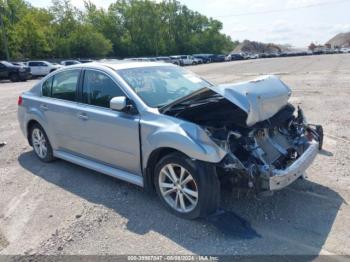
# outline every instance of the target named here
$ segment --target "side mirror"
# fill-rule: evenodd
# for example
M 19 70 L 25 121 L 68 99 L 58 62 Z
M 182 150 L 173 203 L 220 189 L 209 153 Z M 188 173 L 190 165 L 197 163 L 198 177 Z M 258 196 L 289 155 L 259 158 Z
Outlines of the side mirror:
M 114 110 L 121 111 L 123 111 L 127 106 L 127 98 L 124 96 L 120 96 L 116 97 L 113 97 L 110 101 L 110 108 Z

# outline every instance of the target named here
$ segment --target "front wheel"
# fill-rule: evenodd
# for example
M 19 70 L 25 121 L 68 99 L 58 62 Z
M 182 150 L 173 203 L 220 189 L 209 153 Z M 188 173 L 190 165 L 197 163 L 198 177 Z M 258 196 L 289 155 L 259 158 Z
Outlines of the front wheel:
M 15 73 L 12 73 L 10 76 L 11 83 L 12 82 L 18 82 L 19 80 L 19 75 Z
M 178 216 L 188 219 L 193 219 L 207 216 L 217 210 L 219 204 L 220 190 L 219 182 L 214 167 L 207 163 L 201 161 L 193 160 L 183 154 L 177 153 L 173 153 L 162 158 L 157 164 L 155 170 L 154 182 L 157 193 L 162 202 L 170 211 Z

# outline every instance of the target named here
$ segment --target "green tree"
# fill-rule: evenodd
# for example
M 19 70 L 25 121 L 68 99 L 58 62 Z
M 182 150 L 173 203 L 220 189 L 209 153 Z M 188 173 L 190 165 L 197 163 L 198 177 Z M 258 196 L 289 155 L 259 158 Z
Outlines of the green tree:
M 52 50 L 53 42 L 53 36 L 51 30 L 50 23 L 52 20 L 52 16 L 44 9 L 31 9 L 22 17 L 20 21 L 13 26 L 13 33 L 11 39 L 10 38 L 11 52 L 12 56 L 19 58 L 44 58 L 48 57 L 53 56 Z
M 77 30 L 73 32 L 68 40 L 69 42 L 69 46 L 72 57 L 82 58 L 81 57 L 88 58 L 86 57 L 95 58 L 99 58 L 104 57 L 110 53 L 112 49 L 112 45 L 110 40 L 106 39 L 102 34 L 94 30 L 94 28 L 88 25 L 82 25 L 77 28 Z
M 31 6 L 23 0 L 0 0 L 0 30 L 1 38 L 0 45 L 0 57 L 27 58 L 39 58 L 54 57 L 58 58 L 79 57 L 96 57 L 111 56 L 120 58 L 134 56 L 149 56 L 198 53 L 219 53 L 232 51 L 237 43 L 233 43 L 230 37 L 222 33 L 222 23 L 218 21 L 191 10 L 186 6 L 175 0 L 165 0 L 158 2 L 147 0 L 118 0 L 111 4 L 108 9 L 98 8 L 89 0 L 85 0 L 85 10 L 80 10 L 74 7 L 70 0 L 52 0 L 52 7 L 45 9 L 40 9 Z
M 5 56 L 8 61 L 10 58 L 11 50 L 11 46 L 9 42 L 11 37 L 14 32 L 13 27 L 15 23 L 19 21 L 22 16 L 24 15 L 28 8 L 28 4 L 22 0 L 0 0 L 0 16 L 1 42 L 0 56 Z

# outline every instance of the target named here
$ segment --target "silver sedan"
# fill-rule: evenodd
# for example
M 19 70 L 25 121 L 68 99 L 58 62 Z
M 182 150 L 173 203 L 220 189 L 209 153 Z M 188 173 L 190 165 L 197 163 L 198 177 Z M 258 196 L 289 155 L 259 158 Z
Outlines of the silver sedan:
M 216 211 L 219 205 L 221 183 L 235 187 L 261 192 L 281 189 L 300 177 L 312 162 L 322 144 L 323 134 L 321 126 L 307 124 L 301 108 L 295 109 L 288 101 L 292 91 L 276 77 L 268 76 L 249 82 L 216 86 L 196 75 L 177 66 L 166 63 L 120 61 L 116 63 L 94 63 L 73 65 L 56 71 L 45 77 L 30 90 L 22 94 L 18 100 L 18 118 L 23 133 L 39 159 L 47 163 L 59 158 L 138 185 L 149 191 L 156 191 L 164 205 L 175 214 L 188 219 L 206 216 Z

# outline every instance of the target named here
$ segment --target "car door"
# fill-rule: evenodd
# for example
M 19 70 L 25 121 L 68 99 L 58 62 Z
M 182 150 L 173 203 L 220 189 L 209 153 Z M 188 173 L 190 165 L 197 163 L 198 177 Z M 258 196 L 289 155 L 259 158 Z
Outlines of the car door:
M 38 62 L 38 71 L 40 72 L 39 74 L 44 76 L 48 74 L 50 70 L 50 68 L 46 63 L 42 62 Z
M 39 75 L 40 75 L 39 69 L 38 62 L 28 62 L 28 66 L 30 67 L 31 73 L 31 74 L 36 76 Z
M 80 147 L 78 140 L 80 132 L 77 119 L 78 112 L 77 93 L 78 95 L 77 89 L 80 77 L 81 69 L 69 69 L 56 74 L 45 81 L 42 86 L 42 97 L 38 105 L 39 109 L 44 115 L 47 121 L 49 131 L 47 132 L 55 150 L 61 150 L 69 152 L 76 152 Z
M 80 133 L 80 146 L 81 153 L 88 157 L 135 174 L 141 174 L 139 133 L 139 115 L 111 110 L 109 107 L 109 103 L 112 98 L 118 96 L 127 96 L 112 78 L 104 72 L 96 70 L 87 70 L 84 72 L 82 88 L 82 99 L 79 110 L 78 115 L 81 132 Z

